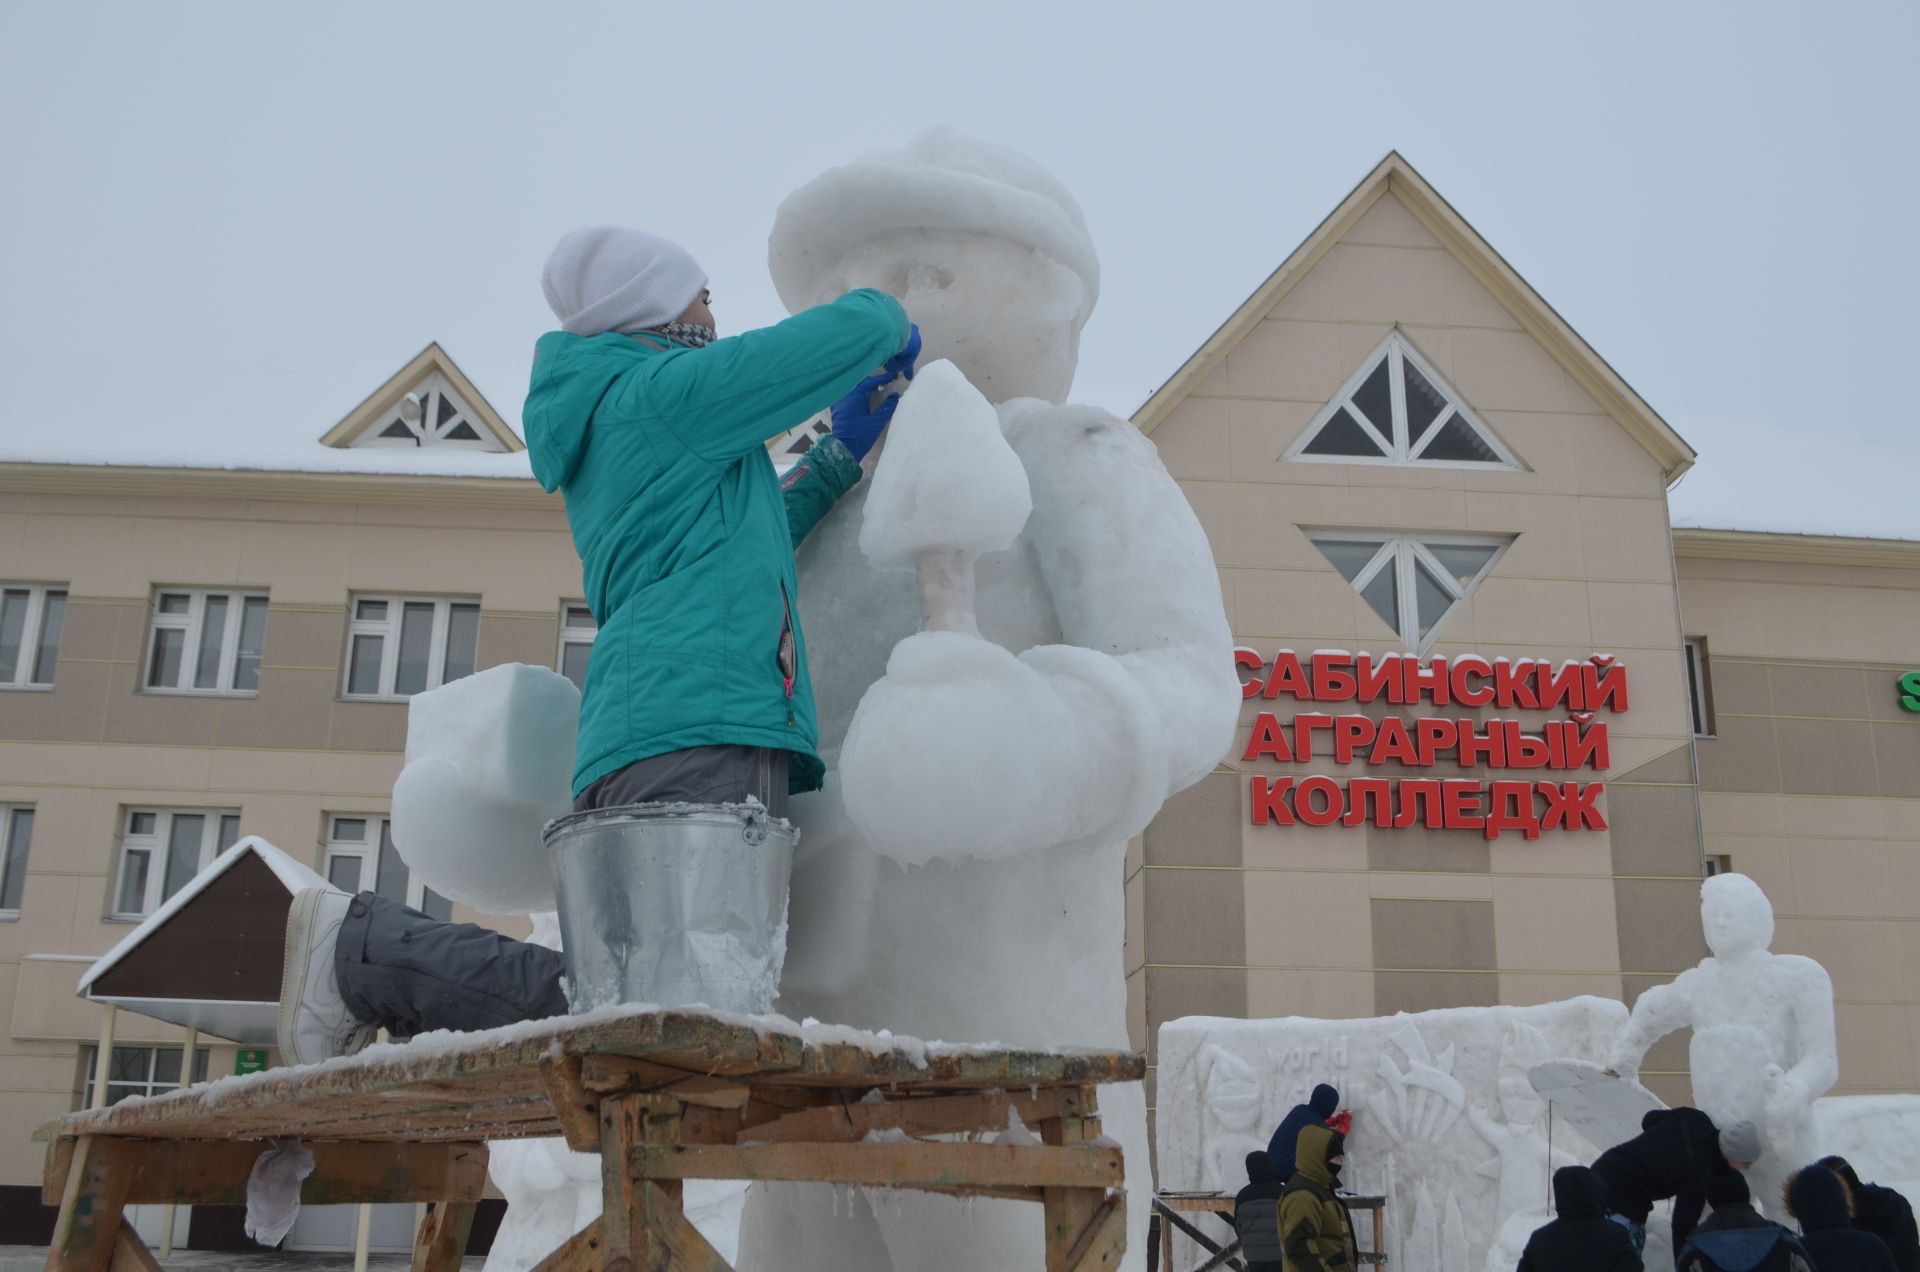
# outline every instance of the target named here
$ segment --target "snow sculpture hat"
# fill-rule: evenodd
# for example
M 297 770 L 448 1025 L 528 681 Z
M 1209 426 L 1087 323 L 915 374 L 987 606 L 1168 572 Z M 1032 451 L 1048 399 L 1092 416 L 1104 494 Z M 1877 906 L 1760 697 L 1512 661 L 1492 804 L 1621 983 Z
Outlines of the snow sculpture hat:
M 1084 296 L 1078 321 L 1083 324 L 1097 301 L 1100 273 L 1098 259 L 1080 207 L 1063 184 L 1034 160 L 1013 150 L 945 127 L 924 130 L 900 150 L 872 152 L 824 173 L 790 194 L 778 209 L 769 241 L 769 267 L 781 301 L 793 312 L 816 301 L 822 281 L 857 245 L 900 231 L 943 231 L 1003 238 L 1042 253 L 1073 271 L 1083 283 Z
M 565 331 L 583 336 L 656 327 L 676 320 L 700 295 L 709 282 L 706 274 L 686 250 L 661 236 L 630 228 L 600 226 L 576 230 L 562 237 L 543 268 L 542 283 L 547 302 Z

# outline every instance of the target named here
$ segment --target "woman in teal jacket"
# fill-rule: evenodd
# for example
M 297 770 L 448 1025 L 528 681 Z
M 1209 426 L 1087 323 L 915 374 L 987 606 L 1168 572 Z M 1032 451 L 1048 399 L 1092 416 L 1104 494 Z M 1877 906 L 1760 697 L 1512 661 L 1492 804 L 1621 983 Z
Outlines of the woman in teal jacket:
M 583 697 L 573 784 L 576 810 L 663 801 L 734 803 L 753 796 L 779 816 L 791 792 L 819 788 L 823 773 L 803 636 L 798 625 L 794 550 L 814 524 L 861 477 L 860 461 L 885 427 L 897 399 L 871 404 L 885 383 L 912 372 L 920 341 L 897 302 L 881 292 L 861 289 L 762 330 L 716 339 L 704 274 L 682 248 L 642 231 L 602 227 L 568 234 L 548 262 L 542 283 L 562 329 L 538 340 L 524 419 L 535 474 L 545 489 L 562 492 L 583 571 L 585 596 L 599 625 Z M 561 955 L 473 925 L 441 923 L 372 893 L 303 890 L 290 908 L 277 1034 L 284 1061 L 305 1064 L 359 1049 L 380 1027 L 402 1037 L 433 1029 L 471 1030 L 566 1013 Z M 830 406 L 834 427 L 781 482 L 764 442 Z
M 859 462 L 894 406 L 867 410 L 878 385 L 912 369 L 912 331 L 900 304 L 880 291 L 860 290 L 761 330 L 716 340 L 701 271 L 678 247 L 638 231 L 594 228 L 567 236 L 546 267 L 547 296 L 564 328 L 539 339 L 524 417 L 535 475 L 545 489 L 564 494 L 588 602 L 599 626 L 583 697 L 573 791 L 582 809 L 673 798 L 715 803 L 753 793 L 771 806 L 822 783 L 814 705 L 797 611 L 795 549 L 816 521 L 860 478 Z M 765 447 L 766 440 L 834 404 L 834 436 L 817 444 L 781 485 Z M 772 765 L 772 789 L 739 788 L 739 775 Z

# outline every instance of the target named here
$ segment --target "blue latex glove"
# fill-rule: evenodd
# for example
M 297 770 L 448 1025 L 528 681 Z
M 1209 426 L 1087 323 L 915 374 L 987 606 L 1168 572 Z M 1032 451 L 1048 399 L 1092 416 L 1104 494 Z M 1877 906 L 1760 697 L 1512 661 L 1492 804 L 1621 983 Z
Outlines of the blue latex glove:
M 856 388 L 834 404 L 831 409 L 831 433 L 850 453 L 856 461 L 862 460 L 875 444 L 897 408 L 899 395 L 887 395 L 876 408 L 872 404 L 874 394 L 897 377 L 895 372 L 885 369 L 858 382 Z
M 920 331 L 916 324 L 910 324 L 910 335 L 905 347 L 884 364 L 884 369 L 892 375 L 902 375 L 911 382 L 915 372 L 915 366 L 922 347 L 922 339 Z

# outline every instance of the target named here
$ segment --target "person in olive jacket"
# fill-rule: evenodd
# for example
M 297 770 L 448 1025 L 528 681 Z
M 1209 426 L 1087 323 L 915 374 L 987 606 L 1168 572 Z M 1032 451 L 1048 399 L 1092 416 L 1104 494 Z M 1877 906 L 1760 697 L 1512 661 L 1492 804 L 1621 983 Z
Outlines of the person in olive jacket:
M 1350 1215 L 1334 1191 L 1344 1162 L 1345 1136 L 1322 1124 L 1301 1127 L 1296 1144 L 1295 1170 L 1282 1191 L 1277 1212 L 1285 1272 L 1349 1272 L 1356 1265 L 1356 1248 Z
M 1249 1272 L 1282 1272 L 1284 1265 L 1278 1227 L 1278 1201 L 1284 1186 L 1275 1176 L 1269 1154 L 1259 1149 L 1246 1154 L 1245 1163 L 1249 1183 L 1237 1192 L 1235 1200 L 1234 1225 Z
M 1836 1173 L 1846 1185 L 1852 1202 L 1854 1225 L 1857 1229 L 1879 1236 L 1889 1247 L 1901 1272 L 1920 1272 L 1920 1238 L 1911 1204 L 1898 1190 L 1871 1183 L 1863 1183 L 1850 1163 L 1841 1156 L 1827 1156 L 1818 1163 Z
M 1607 1218 L 1607 1194 L 1605 1184 L 1587 1167 L 1575 1165 L 1559 1168 L 1552 1177 L 1556 1218 L 1536 1230 L 1526 1244 L 1516 1272 L 1642 1272 L 1643 1263 L 1625 1229 Z

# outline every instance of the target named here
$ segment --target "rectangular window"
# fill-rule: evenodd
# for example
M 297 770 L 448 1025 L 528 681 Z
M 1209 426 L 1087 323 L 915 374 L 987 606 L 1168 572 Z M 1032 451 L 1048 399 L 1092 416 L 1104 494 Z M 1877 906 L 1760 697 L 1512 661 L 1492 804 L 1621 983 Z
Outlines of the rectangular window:
M 1734 872 L 1730 855 L 1724 854 L 1707 854 L 1704 859 L 1704 873 L 1707 878 Z
M 344 694 L 349 697 L 376 698 L 403 698 L 470 675 L 476 664 L 479 603 L 421 598 L 355 596 L 352 603 Z
M 144 679 L 145 689 L 154 692 L 202 694 L 256 694 L 267 620 L 267 595 L 167 589 L 155 592 Z
M 413 878 L 393 843 L 390 819 L 377 815 L 343 814 L 329 815 L 325 876 L 333 886 L 349 894 L 367 890 L 425 913 L 430 917 L 444 921 L 451 919 L 452 903 Z
M 131 1097 L 163 1094 L 179 1088 L 184 1047 L 119 1046 L 115 1045 L 110 1054 L 106 1102 L 109 1106 Z M 82 1074 L 79 1108 L 84 1109 L 93 1107 L 98 1048 L 90 1044 L 80 1047 Z M 191 1083 L 204 1082 L 207 1076 L 209 1048 L 200 1047 L 195 1050 Z
M 41 689 L 52 688 L 68 593 L 64 588 L 23 584 L 0 585 L 0 688 Z
M 0 804 L 0 915 L 17 916 L 21 907 L 36 810 L 31 806 Z
M 110 917 L 124 919 L 143 918 L 188 883 L 202 869 L 239 838 L 239 813 L 235 810 L 131 808 L 127 813 Z
M 1715 737 L 1708 658 L 1705 638 L 1687 638 L 1685 644 L 1687 675 L 1693 732 L 1697 737 Z
M 568 604 L 563 607 L 560 635 L 558 670 L 579 688 L 584 689 L 589 660 L 598 629 L 597 623 L 589 608 L 583 604 Z

